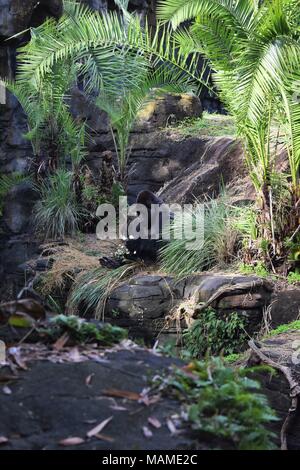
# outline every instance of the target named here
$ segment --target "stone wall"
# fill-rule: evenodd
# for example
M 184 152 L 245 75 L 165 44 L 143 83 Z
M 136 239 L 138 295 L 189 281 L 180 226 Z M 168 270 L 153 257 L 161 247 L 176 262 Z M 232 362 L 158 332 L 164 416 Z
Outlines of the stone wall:
M 201 114 L 201 103 L 195 99 L 186 109 L 178 102 L 175 107 L 173 102 L 161 105 L 149 121 L 135 130 L 130 164 L 132 169 L 129 185 L 129 194 L 132 200 L 141 188 L 148 188 L 154 191 L 158 190 L 171 179 L 178 175 L 182 169 L 198 160 L 205 144 L 188 140 L 179 144 L 165 135 L 157 132 L 157 127 L 162 124 L 161 119 L 162 113 L 166 122 L 169 115 L 179 119 L 186 116 L 196 116 Z M 31 215 L 35 195 L 25 182 L 9 194 L 0 223 L 0 272 L 2 291 L 5 291 L 4 297 L 11 296 L 6 286 L 11 286 L 11 279 L 16 279 L 18 272 L 17 266 L 23 263 L 34 254 L 37 246 L 36 239 L 33 229 Z M 14 78 L 16 63 L 16 49 L 30 38 L 27 33 L 7 41 L 7 39 L 28 28 L 37 26 L 50 16 L 59 17 L 61 10 L 61 0 L 0 0 L 0 77 Z M 0 174 L 9 174 L 13 172 L 27 173 L 32 157 L 31 143 L 22 137 L 27 130 L 26 117 L 16 99 L 7 92 L 5 105 L 0 104 Z M 101 163 L 101 152 L 108 149 L 113 149 L 113 144 L 104 113 L 86 103 L 77 89 L 73 97 L 73 110 L 76 115 L 87 119 L 93 130 L 93 142 L 89 148 L 88 165 L 97 172 Z M 130 10 L 137 10 L 142 17 L 148 16 L 149 23 L 155 25 L 155 0 L 132 0 L 129 5 Z M 116 8 L 113 0 L 81 0 L 99 11 Z M 15 291 L 24 280 L 21 273 Z M 212 109 L 219 106 L 217 101 Z

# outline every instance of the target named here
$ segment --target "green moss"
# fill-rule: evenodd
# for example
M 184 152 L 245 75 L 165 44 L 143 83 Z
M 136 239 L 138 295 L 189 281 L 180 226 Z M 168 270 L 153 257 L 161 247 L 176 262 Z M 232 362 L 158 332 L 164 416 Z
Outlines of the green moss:
M 202 136 L 200 135 L 209 136 L 236 136 L 236 130 L 232 116 L 216 114 L 210 114 L 204 111 L 202 118 L 189 118 L 185 119 L 176 125 L 175 130 L 180 134 L 184 136 Z
M 40 331 L 48 335 L 54 341 L 61 337 L 66 331 L 72 339 L 81 343 L 97 342 L 102 345 L 107 346 L 120 342 L 127 337 L 127 332 L 125 329 L 106 323 L 96 323 L 88 322 L 75 316 L 58 315 L 52 319 L 48 328 Z
M 297 320 L 288 324 L 284 324 L 279 326 L 275 329 L 270 332 L 269 335 L 269 336 L 273 336 L 290 331 L 295 330 L 300 330 L 300 320 Z
M 240 450 L 265 450 L 273 448 L 273 435 L 267 427 L 267 423 L 276 420 L 275 414 L 269 406 L 266 397 L 259 392 L 260 384 L 256 381 L 251 379 L 252 369 L 239 369 L 226 366 L 219 357 L 208 361 L 194 361 L 184 368 L 175 368 L 169 376 L 159 381 L 160 390 L 180 400 L 189 423 L 194 431 L 198 432 L 199 441 L 204 441 L 213 447 L 216 441 L 218 448 L 222 442 L 225 448 L 229 446 Z
M 300 273 L 294 272 L 290 272 L 287 277 L 287 280 L 289 284 L 293 284 L 298 283 L 300 282 Z
M 225 364 L 226 363 L 231 364 L 239 360 L 242 356 L 242 354 L 234 353 L 232 354 L 230 354 L 224 357 Z

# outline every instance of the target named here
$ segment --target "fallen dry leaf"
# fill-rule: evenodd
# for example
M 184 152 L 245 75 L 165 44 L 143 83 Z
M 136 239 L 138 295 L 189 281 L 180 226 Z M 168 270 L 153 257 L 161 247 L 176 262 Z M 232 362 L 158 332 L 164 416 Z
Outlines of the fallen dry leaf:
M 6 395 L 10 395 L 12 394 L 12 390 L 7 386 L 4 386 L 2 389 L 3 393 Z
M 85 384 L 88 386 L 90 386 L 92 379 L 93 378 L 95 374 L 93 373 L 91 374 L 86 377 Z
M 103 421 L 95 427 L 88 432 L 86 433 L 87 437 L 92 437 L 100 433 L 102 433 L 101 432 L 113 418 L 113 416 L 110 417 Z
M 153 417 L 148 417 L 148 420 L 149 424 L 150 424 L 157 429 L 159 429 L 161 427 L 161 423 L 160 422 L 157 418 Z
M 4 436 L 0 436 L 0 445 L 3 444 L 7 443 L 8 442 L 8 438 L 7 438 Z
M 146 426 L 143 426 L 142 430 L 145 437 L 150 438 L 154 435 L 153 434 L 151 430 Z
M 64 347 L 70 338 L 69 334 L 66 331 L 52 346 L 54 350 L 59 351 Z
M 125 407 L 120 406 L 116 405 L 111 405 L 109 408 L 116 411 L 127 411 L 127 408 Z
M 70 437 L 65 439 L 64 439 L 59 442 L 59 445 L 64 446 L 73 446 L 81 444 L 85 442 L 86 441 L 82 438 L 78 437 Z
M 8 353 L 10 357 L 11 356 L 19 368 L 26 370 L 28 369 L 26 364 L 24 360 L 22 358 L 21 348 L 19 347 L 12 347 L 8 349 Z
M 82 362 L 82 356 L 79 352 L 78 348 L 76 347 L 75 347 L 71 349 L 68 354 L 68 357 L 70 361 L 75 363 Z
M 141 395 L 138 393 L 130 391 L 114 389 L 107 389 L 103 391 L 103 393 L 104 395 L 109 396 L 121 398 L 125 398 L 129 400 L 138 401 L 141 399 Z
M 108 442 L 114 442 L 114 439 L 111 437 L 103 434 L 99 434 L 99 433 L 94 436 L 95 437 L 100 440 Z
M 176 434 L 177 432 L 177 430 L 172 420 L 171 419 L 167 419 L 166 424 L 167 422 L 167 426 L 171 434 Z

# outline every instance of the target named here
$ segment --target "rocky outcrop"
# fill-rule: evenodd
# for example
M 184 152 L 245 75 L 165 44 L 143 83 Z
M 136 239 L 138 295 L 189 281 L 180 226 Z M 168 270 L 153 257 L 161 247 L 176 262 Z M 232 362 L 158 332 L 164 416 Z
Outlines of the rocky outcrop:
M 171 278 L 158 275 L 143 274 L 135 276 L 128 282 L 115 289 L 110 295 L 106 307 L 106 317 L 121 326 L 128 328 L 135 336 L 137 331 L 143 332 L 144 336 L 154 337 L 163 332 L 168 335 L 176 333 L 176 321 L 167 322 L 171 312 L 179 305 L 183 308 L 182 304 L 191 302 L 195 310 L 200 305 L 207 303 L 221 314 L 227 316 L 234 312 L 240 314 L 246 321 L 248 332 L 252 333 L 259 330 L 263 316 L 263 310 L 269 305 L 272 292 L 272 285 L 265 281 L 254 276 L 244 276 L 221 274 L 205 273 L 187 277 L 180 281 Z
M 139 401 L 139 396 L 149 385 L 149 379 L 158 373 L 163 374 L 171 365 L 182 362 L 172 358 L 166 358 L 138 348 L 123 348 L 107 354 L 99 350 L 88 360 L 84 362 L 55 363 L 48 360 L 38 361 L 33 359 L 28 370 L 20 373 L 19 380 L 9 383 L 10 395 L 3 394 L 1 387 L 0 400 L 1 413 L 0 428 L 0 435 L 7 437 L 7 443 L 1 443 L 1 450 L 57 449 L 114 450 L 131 450 L 142 449 L 146 450 L 191 449 L 195 438 L 187 433 L 171 433 L 167 425 L 167 419 L 177 412 L 180 406 L 179 402 L 167 397 L 146 404 Z M 108 417 L 110 421 L 103 432 L 104 438 L 87 438 L 86 433 Z M 72 446 L 62 446 L 59 442 L 71 436 L 82 437 L 82 445 Z M 129 399 L 115 398 L 108 393 L 109 388 L 129 394 Z M 156 428 L 148 422 L 151 417 L 155 417 L 160 426 Z M 146 427 L 152 430 L 150 439 L 142 429 Z
M 300 309 L 300 289 L 292 288 L 288 288 L 290 289 L 277 292 L 272 295 L 271 303 L 270 318 L 271 322 L 270 327 L 275 328 L 280 325 L 289 323 L 299 319 Z
M 168 181 L 160 191 L 159 194 L 167 202 L 192 203 L 196 199 L 201 200 L 218 195 L 223 186 L 226 188 L 229 195 L 232 195 L 236 201 L 240 200 L 253 200 L 254 196 L 254 191 L 250 181 L 247 175 L 242 144 L 236 139 L 230 137 L 202 138 L 185 138 L 178 150 L 182 155 L 182 164 L 181 171 L 177 172 L 170 181 Z M 188 151 L 191 147 L 194 151 L 192 152 Z M 183 161 L 185 156 L 186 162 Z
M 288 332 L 268 338 L 258 344 L 252 341 L 250 343 L 251 353 L 250 357 L 247 361 L 247 365 L 256 365 L 260 364 L 272 367 L 277 373 L 262 371 L 256 375 L 261 382 L 263 393 L 268 397 L 270 405 L 275 411 L 279 420 L 271 426 L 278 438 L 277 444 L 283 449 L 294 450 L 300 450 L 300 361 L 300 354 L 299 350 L 300 342 L 300 331 L 288 331 Z

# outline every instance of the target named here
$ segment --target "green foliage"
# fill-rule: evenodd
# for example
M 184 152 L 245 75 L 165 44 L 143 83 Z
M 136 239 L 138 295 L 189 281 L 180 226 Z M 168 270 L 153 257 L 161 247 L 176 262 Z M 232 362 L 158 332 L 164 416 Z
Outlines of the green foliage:
M 129 263 L 114 269 L 110 270 L 100 267 L 87 272 L 80 276 L 77 280 L 74 286 L 68 301 L 70 308 L 76 311 L 80 310 L 80 315 L 83 316 L 87 311 L 95 311 L 95 317 L 103 316 L 105 303 L 111 292 L 115 288 L 123 281 L 134 273 L 138 266 L 138 263 Z
M 49 180 L 43 182 L 39 189 L 41 198 L 36 204 L 35 209 L 35 220 L 37 228 L 44 234 L 46 238 L 50 237 L 57 238 L 73 234 L 78 230 L 78 226 L 79 220 L 83 212 L 78 205 L 72 186 L 72 173 L 61 169 L 49 177 Z
M 232 354 L 241 350 L 245 344 L 247 339 L 247 335 L 245 331 L 245 321 L 235 312 L 229 314 L 223 317 L 211 308 L 202 312 L 200 317 L 192 325 L 189 329 L 184 331 L 183 336 L 183 343 L 185 348 L 190 352 L 192 357 L 196 358 L 203 357 L 209 351 L 210 354 L 217 355 L 222 352 L 226 355 Z
M 300 330 L 300 320 L 297 320 L 288 324 L 284 324 L 279 326 L 275 329 L 271 331 L 270 331 L 269 335 L 272 336 L 274 336 L 282 333 L 286 333 L 293 330 Z
M 300 282 L 300 273 L 296 272 L 289 272 L 288 277 L 287 275 L 287 280 L 289 284 L 295 284 Z
M 40 81 L 38 77 L 27 80 L 20 80 L 18 74 L 15 82 L 7 82 L 7 87 L 17 98 L 27 115 L 29 131 L 25 136 L 32 144 L 34 152 L 37 158 L 47 154 L 52 167 L 64 166 L 67 158 L 71 159 L 73 166 L 77 166 L 85 155 L 84 148 L 85 142 L 85 125 L 76 123 L 69 111 L 69 100 L 68 93 L 76 77 L 77 66 L 70 61 L 68 61 L 63 64 L 56 64 Z M 41 40 L 38 30 L 34 30 L 33 37 L 35 41 Z
M 23 175 L 18 173 L 12 173 L 8 175 L 0 175 L 0 217 L 2 214 L 4 201 L 6 196 L 13 187 L 25 181 L 30 181 L 30 176 Z
M 112 186 L 111 197 L 111 204 L 116 208 L 120 207 L 119 206 L 119 199 L 121 196 L 125 196 L 126 194 L 122 185 L 118 182 L 114 182 Z
M 158 17 L 165 22 L 171 22 L 179 50 L 198 52 L 208 59 L 211 69 L 215 71 L 214 82 L 219 91 L 219 95 L 235 122 L 238 136 L 242 138 L 244 144 L 246 160 L 250 176 L 257 193 L 257 224 L 258 246 L 249 246 L 247 252 L 247 258 L 270 260 L 274 266 L 281 264 L 288 254 L 281 243 L 294 234 L 299 224 L 299 210 L 298 203 L 300 191 L 300 109 L 298 97 L 300 60 L 299 6 L 296 0 L 253 1 L 243 0 L 189 0 L 166 0 L 160 2 L 158 8 Z M 290 167 L 284 173 L 277 169 L 282 168 L 280 160 L 284 149 Z M 186 21 L 190 22 L 191 26 L 186 27 Z
M 161 265 L 164 271 L 180 276 L 188 275 L 194 272 L 201 271 L 208 269 L 215 265 L 223 266 L 232 260 L 234 256 L 237 242 L 239 238 L 239 234 L 237 230 L 233 225 L 235 221 L 236 209 L 227 203 L 226 196 L 223 196 L 218 199 L 212 200 L 204 204 L 204 241 L 203 246 L 196 250 L 188 247 L 187 243 L 189 242 L 184 235 L 179 238 L 178 235 L 182 235 L 182 220 L 175 218 L 172 229 L 171 238 L 170 242 L 160 249 Z M 202 216 L 202 211 L 201 207 L 197 205 L 194 210 L 185 215 L 185 222 L 195 230 L 196 224 Z
M 266 397 L 259 392 L 260 384 L 250 378 L 251 370 L 247 369 L 235 369 L 227 367 L 219 358 L 206 361 L 194 361 L 185 368 L 181 369 L 176 368 L 163 382 L 160 388 L 166 393 L 171 394 L 181 401 L 187 414 L 187 420 L 193 429 L 198 432 L 199 441 L 220 448 L 220 439 L 225 448 L 233 448 L 241 450 L 266 450 L 274 448 L 272 441 L 274 435 L 268 430 L 267 425 L 276 419 L 275 414 L 269 406 Z
M 258 261 L 254 264 L 244 264 L 244 263 L 239 265 L 239 271 L 244 274 L 257 275 L 257 276 L 265 278 L 270 276 L 271 275 L 263 263 L 259 261 Z
M 188 2 L 184 0 L 168 0 L 160 2 L 158 9 L 159 17 L 165 21 L 170 21 L 175 30 L 184 21 L 194 19 L 194 23 L 188 30 L 184 28 L 177 29 L 176 37 L 180 48 L 187 51 L 199 51 L 207 57 L 212 67 L 216 71 L 215 80 L 222 98 L 236 121 L 238 133 L 243 136 L 247 144 L 248 163 L 253 182 L 259 192 L 265 183 L 269 181 L 275 165 L 271 156 L 270 145 L 271 124 L 275 117 L 284 126 L 292 179 L 295 187 L 298 183 L 298 172 L 300 160 L 300 107 L 294 98 L 295 84 L 299 79 L 300 56 L 299 11 L 296 0 L 282 0 L 258 2 L 239 0 L 192 0 Z
M 239 360 L 242 356 L 240 353 L 233 353 L 228 355 L 223 358 L 225 362 L 225 363 L 230 364 L 234 363 Z
M 199 81 L 203 82 L 199 72 L 198 56 L 189 53 L 184 55 L 178 50 L 174 41 L 169 40 L 168 28 L 161 28 L 154 35 L 147 24 L 143 26 L 138 15 L 130 14 L 127 10 L 127 2 L 115 1 L 121 12 L 110 12 L 101 14 L 75 1 L 64 1 L 64 14 L 58 22 L 49 20 L 41 26 L 32 30 L 31 42 L 20 50 L 17 80 L 13 90 L 19 97 L 28 116 L 32 116 L 33 139 L 37 129 L 45 128 L 45 123 L 56 124 L 57 131 L 60 121 L 60 112 L 66 112 L 65 94 L 76 75 L 80 77 L 85 93 L 103 110 L 108 114 L 118 159 L 118 178 L 124 185 L 126 168 L 130 151 L 129 144 L 129 136 L 134 122 L 147 97 L 165 91 L 180 92 L 190 89 L 192 80 L 197 74 Z M 33 92 L 29 99 L 28 87 L 33 87 Z M 41 116 L 36 123 L 38 109 Z M 65 129 L 61 129 L 63 143 Z M 49 102 L 54 94 L 54 100 Z
M 60 338 L 63 334 L 67 332 L 73 340 L 82 343 L 96 342 L 104 346 L 109 346 L 115 343 L 117 343 L 127 338 L 127 331 L 122 328 L 107 323 L 97 324 L 90 322 L 88 322 L 75 316 L 59 315 L 50 320 L 50 326 L 45 330 L 42 331 L 50 336 L 54 341 Z
M 236 132 L 232 117 L 227 115 L 215 114 L 211 114 L 204 112 L 202 118 L 186 118 L 171 128 L 183 136 L 195 136 L 195 137 L 203 135 L 212 136 L 235 136 Z

